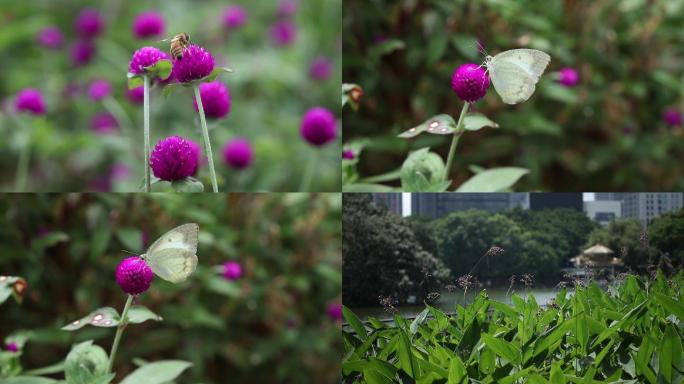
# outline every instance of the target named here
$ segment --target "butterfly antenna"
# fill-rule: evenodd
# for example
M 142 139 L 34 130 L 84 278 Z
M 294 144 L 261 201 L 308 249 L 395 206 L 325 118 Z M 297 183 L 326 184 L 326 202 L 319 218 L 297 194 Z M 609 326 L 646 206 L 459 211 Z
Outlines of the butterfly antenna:
M 135 253 L 125 250 L 121 250 L 122 252 L 127 253 L 132 255 L 136 255 Z

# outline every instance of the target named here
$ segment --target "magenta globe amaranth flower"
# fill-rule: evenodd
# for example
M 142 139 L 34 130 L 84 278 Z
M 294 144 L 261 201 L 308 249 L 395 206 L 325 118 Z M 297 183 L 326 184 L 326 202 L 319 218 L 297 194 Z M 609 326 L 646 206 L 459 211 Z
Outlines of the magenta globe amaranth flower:
M 46 109 L 42 94 L 38 89 L 27 88 L 20 91 L 17 95 L 15 99 L 15 107 L 17 111 L 22 112 L 27 112 L 33 115 L 43 115 L 46 113 Z
M 339 303 L 331 303 L 327 305 L 326 311 L 327 313 L 330 318 L 335 321 L 339 321 L 342 320 L 343 315 L 342 310 L 342 305 Z
M 88 95 L 91 100 L 96 101 L 100 101 L 108 96 L 111 92 L 112 88 L 110 83 L 106 80 L 99 79 L 101 80 L 96 80 L 92 82 L 89 86 L 88 91 Z
M 220 81 L 217 80 L 212 82 L 199 84 L 200 95 L 204 111 L 206 116 L 212 118 L 223 118 L 230 112 L 231 100 L 229 89 Z M 197 101 L 193 100 L 195 110 L 199 112 Z
M 568 67 L 560 69 L 558 77 L 558 82 L 562 85 L 568 87 L 572 87 L 578 84 L 580 80 L 578 71 L 576 69 Z
M 54 26 L 49 26 L 51 27 L 46 27 L 40 30 L 37 36 L 37 42 L 42 46 L 49 49 L 58 49 L 62 47 L 64 42 L 63 34 L 59 28 Z
M 278 7 L 278 15 L 281 17 L 292 17 L 296 12 L 298 8 L 298 0 L 280 0 Z
M 71 53 L 71 57 L 72 61 L 75 66 L 82 66 L 90 62 L 95 54 L 96 50 L 96 47 L 93 42 L 86 40 L 79 40 L 72 46 Z
M 244 138 L 235 138 L 226 143 L 223 149 L 223 157 L 226 164 L 232 168 L 241 169 L 249 167 L 253 161 L 254 151 L 250 142 Z
M 119 264 L 116 270 L 116 279 L 117 283 L 126 294 L 133 295 L 138 295 L 149 289 L 153 277 L 153 273 L 151 269 L 143 259 L 138 256 L 133 256 L 125 259 Z
M 355 159 L 355 155 L 353 151 L 351 150 L 343 150 L 342 154 L 342 158 L 348 160 L 353 160 Z
M 328 58 L 324 57 L 317 57 L 311 62 L 309 73 L 311 77 L 316 80 L 323 81 L 329 78 L 332 73 L 333 68 L 333 64 Z
M 223 275 L 225 279 L 233 281 L 239 279 L 242 275 L 242 269 L 241 265 L 237 262 L 233 261 L 229 261 L 223 264 Z
M 6 344 L 6 350 L 10 352 L 18 352 L 19 350 L 19 348 L 17 344 L 13 342 L 10 342 Z
M 333 140 L 337 137 L 337 124 L 334 115 L 327 109 L 320 107 L 314 107 L 306 112 L 301 122 L 300 133 L 303 138 L 311 144 L 315 146 L 321 146 Z
M 78 16 L 74 23 L 74 27 L 78 35 L 85 38 L 91 38 L 99 36 L 104 29 L 104 20 L 98 11 L 91 9 L 84 9 Z
M 485 70 L 477 64 L 468 63 L 460 66 L 454 71 L 451 82 L 452 88 L 459 98 L 469 103 L 473 103 L 483 97 L 486 93 L 490 83 L 489 78 Z
M 214 68 L 215 63 L 212 54 L 208 51 L 201 47 L 191 43 L 183 53 L 182 59 L 174 60 L 173 67 L 173 75 L 178 82 L 188 82 L 208 76 Z
M 277 46 L 286 46 L 292 44 L 296 37 L 297 30 L 295 24 L 288 20 L 280 20 L 273 25 L 270 30 L 270 37 L 272 42 Z
M 144 101 L 144 86 L 140 86 L 135 88 L 126 90 L 127 94 L 127 97 L 130 102 L 134 104 L 142 104 Z
M 680 126 L 683 122 L 683 118 L 682 114 L 679 109 L 673 108 L 669 108 L 664 111 L 662 116 L 663 120 L 667 125 L 674 126 Z
M 225 28 L 229 29 L 236 29 L 242 27 L 246 23 L 247 19 L 247 12 L 241 6 L 237 5 L 232 5 L 227 7 L 224 11 L 222 15 L 222 20 Z
M 134 74 L 141 75 L 145 74 L 146 70 L 145 68 L 153 66 L 160 60 L 168 59 L 168 55 L 159 49 L 154 47 L 144 47 L 135 51 L 129 64 L 129 72 Z
M 202 148 L 200 144 L 190 139 L 186 139 L 190 146 L 191 151 L 194 156 L 196 156 L 198 163 L 197 168 L 196 166 L 195 170 L 192 175 L 194 176 L 197 172 L 201 164 L 206 163 L 206 157 L 202 157 Z
M 95 115 L 91 118 L 90 126 L 92 131 L 98 134 L 107 134 L 114 133 L 118 131 L 119 125 L 115 117 L 107 112 L 102 112 Z
M 173 181 L 183 179 L 194 174 L 197 168 L 198 162 L 198 155 L 195 148 L 190 144 L 189 140 L 179 136 L 172 136 L 158 142 L 151 154 L 150 163 L 154 176 L 162 180 L 169 181 Z
M 151 11 L 139 13 L 135 18 L 133 24 L 133 33 L 136 38 L 141 39 L 163 35 L 165 30 L 165 23 L 162 15 L 157 12 Z

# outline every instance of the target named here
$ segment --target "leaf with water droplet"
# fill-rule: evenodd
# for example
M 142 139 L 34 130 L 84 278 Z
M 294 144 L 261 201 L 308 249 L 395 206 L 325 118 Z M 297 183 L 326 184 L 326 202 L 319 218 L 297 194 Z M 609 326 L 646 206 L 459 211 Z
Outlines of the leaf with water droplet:
M 98 327 L 117 327 L 120 321 L 120 316 L 114 308 L 108 307 L 103 307 L 78 320 L 72 322 L 60 329 L 70 331 L 77 330 L 87 325 L 90 325 Z
M 453 134 L 457 129 L 456 123 L 452 117 L 446 114 L 441 114 L 432 117 L 421 124 L 406 131 L 405 131 L 397 136 L 401 138 L 412 138 L 424 132 L 433 134 L 444 135 Z

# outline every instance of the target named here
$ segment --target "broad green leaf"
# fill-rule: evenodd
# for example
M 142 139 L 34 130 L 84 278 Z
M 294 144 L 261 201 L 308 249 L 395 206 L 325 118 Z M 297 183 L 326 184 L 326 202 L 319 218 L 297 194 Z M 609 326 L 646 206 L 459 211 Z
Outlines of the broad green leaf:
M 523 176 L 530 172 L 528 170 L 523 168 L 513 167 L 502 167 L 487 170 L 477 174 L 464 182 L 455 192 L 497 192 L 505 190 L 511 187 Z
M 393 52 L 396 50 L 401 50 L 405 48 L 405 43 L 398 39 L 389 39 L 382 42 L 373 45 L 369 50 L 369 57 L 372 61 L 376 61 L 382 56 Z
M 547 97 L 554 100 L 564 103 L 569 104 L 573 104 L 577 103 L 577 97 L 576 92 L 569 88 L 553 82 L 546 82 L 542 88 L 542 93 Z
M 464 118 L 464 129 L 470 131 L 477 131 L 483 128 L 488 127 L 495 128 L 499 128 L 499 125 L 480 113 L 468 113 Z
M 16 376 L 18 377 L 13 377 L 2 379 L 2 384 L 54 384 L 59 382 L 54 379 L 40 377 L 22 376 Z
M 571 330 L 575 323 L 575 319 L 574 318 L 568 319 L 555 326 L 539 337 L 536 342 L 534 348 L 534 352 L 532 356 L 535 356 L 550 348 L 553 345 L 561 340 L 563 336 Z
M 173 381 L 187 369 L 192 366 L 192 363 L 179 360 L 168 360 L 148 364 L 139 368 L 125 378 L 120 384 L 139 384 L 143 383 L 148 384 L 164 384 Z
M 481 60 L 480 54 L 478 50 L 478 40 L 475 36 L 462 34 L 455 34 L 451 39 L 453 46 L 458 50 L 461 55 L 470 60 L 476 60 L 479 56 Z
M 124 228 L 120 228 L 115 231 L 116 237 L 126 250 L 134 252 L 143 249 L 142 238 L 142 233 L 139 229 L 128 227 Z
M 402 189 L 405 191 L 417 192 L 434 191 L 444 188 L 445 183 L 444 178 L 445 166 L 441 157 L 435 153 L 429 152 L 429 148 L 423 148 L 409 154 L 402 166 L 401 173 Z
M 659 367 L 658 376 L 664 378 L 667 383 L 672 382 L 674 377 L 673 364 L 679 369 L 682 367 L 682 341 L 673 324 L 667 324 L 659 347 L 658 354 Z
M 416 333 L 420 325 L 426 320 L 427 316 L 429 313 L 429 308 L 425 308 L 419 315 L 415 317 L 410 326 L 410 330 L 412 334 Z
M 399 343 L 397 352 L 399 360 L 400 367 L 412 378 L 416 378 L 416 366 L 413 354 L 411 350 L 411 344 L 407 335 L 404 331 L 399 331 Z
M 653 298 L 655 302 L 663 306 L 666 311 L 677 316 L 681 322 L 684 322 L 684 304 L 681 303 L 674 300 L 669 297 L 657 292 L 653 292 Z
M 165 59 L 161 60 L 158 60 L 154 65 L 144 68 L 147 74 L 151 78 L 158 78 L 164 80 L 168 79 L 171 74 L 173 66 L 172 61 Z
M 401 168 L 400 168 L 393 171 L 386 173 L 365 178 L 359 180 L 359 183 L 376 183 L 392 181 L 400 179 L 401 173 Z
M 368 337 L 368 335 L 364 325 L 354 313 L 350 309 L 343 305 L 343 315 L 345 319 L 356 333 L 358 337 L 364 340 Z
M 162 321 L 162 317 L 154 313 L 147 308 L 143 306 L 137 306 L 137 305 L 130 308 L 127 314 L 127 322 L 131 324 L 135 324 L 142 323 L 149 320 Z
M 64 370 L 66 379 L 69 384 L 83 384 L 108 383 L 115 376 L 107 374 L 108 356 L 102 347 L 94 344 L 92 339 L 74 346 L 66 357 Z
M 372 368 L 366 367 L 363 371 L 363 376 L 366 382 L 370 384 L 391 384 L 394 382 L 392 378 L 386 376 L 382 373 Z
M 74 321 L 60 329 L 70 331 L 77 330 L 87 325 L 90 325 L 98 327 L 117 327 L 120 321 L 120 316 L 114 308 L 108 307 L 103 307 L 78 320 Z
M 451 361 L 449 366 L 448 383 L 451 384 L 460 384 L 463 380 L 463 379 L 467 377 L 467 372 L 465 366 L 461 360 L 458 356 L 454 356 Z
M 194 193 L 200 193 L 204 191 L 204 186 L 202 182 L 192 177 L 187 177 L 181 180 L 177 180 L 170 183 L 175 192 Z
M 353 183 L 355 184 L 350 184 L 342 186 L 343 192 L 391 192 L 396 190 L 395 188 L 379 184 L 365 183 Z
M 503 339 L 495 337 L 484 332 L 481 336 L 485 344 L 495 352 L 499 356 L 504 358 L 510 362 L 516 364 L 520 365 L 522 358 L 520 349 L 511 343 Z
M 144 80 L 142 76 L 137 74 L 129 73 L 127 74 L 127 79 L 128 89 L 130 90 L 138 88 L 144 86 Z
M 222 67 L 215 67 L 209 75 L 199 81 L 204 82 L 213 82 L 220 74 L 225 73 L 232 73 L 233 71 L 234 70 L 228 68 Z
M 217 276 L 211 276 L 206 280 L 205 284 L 205 288 L 210 291 L 219 294 L 232 298 L 236 298 L 240 296 L 241 290 L 238 284 L 236 283 Z
M 649 299 L 646 299 L 623 316 L 620 320 L 613 324 L 609 327 L 596 338 L 591 347 L 595 347 L 599 344 L 604 340 L 610 337 L 616 333 L 624 327 L 630 322 L 642 315 L 646 310 Z
M 560 362 L 554 362 L 551 368 L 550 375 L 550 383 L 553 384 L 566 384 L 566 381 L 562 370 L 560 366 Z
M 172 94 L 173 92 L 182 87 L 187 87 L 187 85 L 180 83 L 170 83 L 165 85 L 162 91 L 162 95 L 166 98 Z
M 412 138 L 424 132 L 441 135 L 447 135 L 452 134 L 457 130 L 456 122 L 450 115 L 444 114 L 440 114 L 430 118 L 421 124 L 406 131 L 405 131 L 397 136 L 401 138 Z

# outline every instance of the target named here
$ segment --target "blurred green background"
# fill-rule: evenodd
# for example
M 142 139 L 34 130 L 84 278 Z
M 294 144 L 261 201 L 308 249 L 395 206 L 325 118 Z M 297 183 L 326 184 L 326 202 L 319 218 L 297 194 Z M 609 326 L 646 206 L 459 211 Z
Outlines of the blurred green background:
M 446 159 L 450 138 L 425 134 L 409 141 L 397 138 L 397 134 L 442 112 L 457 117 L 463 104 L 451 89 L 451 75 L 459 65 L 469 62 L 481 64 L 485 57 L 476 50 L 478 39 L 490 54 L 521 47 L 540 49 L 549 53 L 552 59 L 532 99 L 516 106 L 505 105 L 492 88 L 473 108 L 497 122 L 501 128 L 469 132 L 462 137 L 456 152 L 455 169 L 451 176 L 457 186 L 472 175 L 469 165 L 486 167 L 518 166 L 532 171 L 514 186 L 516 190 L 569 191 L 598 190 L 681 190 L 684 186 L 684 169 L 680 166 L 684 153 L 684 132 L 681 125 L 672 127 L 663 122 L 662 113 L 671 107 L 681 113 L 684 108 L 684 47 L 684 2 L 659 0 L 534 1 L 478 0 L 345 0 L 343 5 L 344 51 L 343 79 L 345 83 L 358 83 L 365 91 L 359 111 L 344 109 L 345 144 L 355 140 L 369 139 L 360 158 L 359 170 L 363 178 L 400 168 L 409 150 L 429 146 Z M 573 67 L 580 73 L 580 83 L 567 89 L 557 82 L 558 71 L 564 67 Z
M 179 382 L 210 383 L 320 383 L 338 381 L 341 350 L 338 322 L 327 314 L 327 306 L 341 302 L 341 194 L 235 194 L 191 196 L 164 194 L 64 194 L 60 195 L 6 195 L 0 198 L 2 229 L 0 233 L 0 274 L 23 276 L 29 284 L 22 306 L 10 299 L 0 310 L 0 339 L 22 329 L 33 330 L 34 334 L 27 344 L 21 360 L 25 370 L 60 362 L 74 342 L 92 339 L 109 351 L 115 329 L 87 327 L 75 332 L 60 331 L 60 327 L 104 305 L 122 309 L 126 296 L 116 284 L 114 272 L 119 262 L 128 255 L 123 250 L 139 254 L 163 233 L 185 222 L 196 222 L 200 225 L 199 263 L 197 271 L 186 283 L 175 285 L 155 277 L 150 290 L 139 297 L 138 302 L 164 317 L 164 321 L 129 326 L 125 331 L 115 365 L 118 381 L 134 368 L 132 359 L 137 357 L 150 361 L 173 358 L 187 360 L 194 364 Z M 229 260 L 240 262 L 244 276 L 236 281 L 225 280 L 214 268 Z
M 4 1 L 0 3 L 0 54 L 3 58 L 0 75 L 0 99 L 4 103 L 0 117 L 0 148 L 5 154 L 0 161 L 0 189 L 12 190 L 23 127 L 10 115 L 15 94 L 25 87 L 38 88 L 45 94 L 48 113 L 44 119 L 23 119 L 32 132 L 31 175 L 27 191 L 83 191 L 90 190 L 139 191 L 143 177 L 143 108 L 128 101 L 126 94 L 126 76 L 133 51 L 144 46 L 155 46 L 168 51 L 168 44 L 157 41 L 183 31 L 189 33 L 193 42 L 211 50 L 218 65 L 232 68 L 234 73 L 221 75 L 220 80 L 229 87 L 233 106 L 227 118 L 209 123 L 221 191 L 296 191 L 306 167 L 316 151 L 299 137 L 299 125 L 304 112 L 313 106 L 323 106 L 338 114 L 341 76 L 341 0 L 299 0 L 297 12 L 291 18 L 298 29 L 294 43 L 285 47 L 277 47 L 270 41 L 269 30 L 282 16 L 278 16 L 278 1 L 197 1 L 186 0 L 137 2 L 124 0 Z M 182 89 L 165 100 L 158 86 L 151 91 L 151 139 L 153 147 L 161 138 L 177 134 L 201 143 L 198 114 L 194 111 L 192 89 Z M 72 24 L 83 8 L 97 8 L 106 18 L 104 34 L 94 40 L 97 50 L 92 62 L 82 67 L 74 67 L 71 62 L 71 47 L 78 40 Z M 89 129 L 91 116 L 108 110 L 104 104 L 87 99 L 87 87 L 94 79 L 106 79 L 113 85 L 113 100 L 122 108 L 119 134 L 97 135 Z M 312 191 L 340 191 L 340 143 L 338 139 L 321 149 L 317 159 L 318 167 Z M 238 171 L 227 167 L 222 160 L 221 149 L 228 139 L 237 136 L 249 138 L 255 150 L 255 162 L 249 169 Z M 150 10 L 162 13 L 166 23 L 166 36 L 136 41 L 132 32 L 132 22 L 138 13 Z M 65 44 L 59 51 L 48 50 L 35 43 L 39 30 L 50 25 L 58 26 L 64 34 Z M 227 31 L 221 21 L 222 11 L 230 4 L 242 6 L 249 14 L 243 28 Z M 333 63 L 332 75 L 324 81 L 313 79 L 309 74 L 310 63 L 318 56 L 328 57 Z M 123 178 L 111 170 L 116 165 L 125 165 L 133 173 Z M 209 173 L 205 163 L 199 170 L 199 177 L 209 190 Z M 65 87 L 72 87 L 73 96 L 65 97 Z

